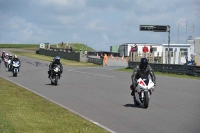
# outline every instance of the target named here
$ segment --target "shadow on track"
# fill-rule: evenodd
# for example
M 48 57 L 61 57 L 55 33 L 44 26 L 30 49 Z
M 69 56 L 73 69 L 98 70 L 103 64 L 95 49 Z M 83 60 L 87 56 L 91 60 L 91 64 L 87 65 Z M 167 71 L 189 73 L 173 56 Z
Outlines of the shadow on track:
M 58 86 L 60 84 L 54 85 L 50 84 L 46 84 L 44 85 L 54 86 Z
M 122 106 L 128 107 L 137 108 L 142 108 L 139 106 L 134 105 L 136 104 L 126 104 Z

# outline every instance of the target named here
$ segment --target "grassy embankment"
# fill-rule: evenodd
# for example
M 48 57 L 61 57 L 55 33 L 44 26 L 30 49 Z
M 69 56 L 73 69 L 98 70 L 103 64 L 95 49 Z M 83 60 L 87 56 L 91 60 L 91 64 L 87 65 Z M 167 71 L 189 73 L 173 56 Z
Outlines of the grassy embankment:
M 0 94 L 0 133 L 106 133 L 107 131 L 90 122 L 75 114 L 74 114 L 67 110 L 33 93 L 2 78 L 0 78 L 0 84 L 1 82 L 0 89 L 1 93 Z
M 39 44 L 0 44 L 0 48 L 15 48 L 20 49 L 31 50 L 35 50 L 39 49 Z M 79 51 L 81 49 L 83 51 L 95 51 L 93 48 L 89 47 L 84 44 L 76 43 L 69 43 L 68 47 L 73 47 L 71 48 L 75 51 Z M 64 45 L 59 44 L 58 43 L 58 48 L 65 49 L 66 49 L 66 46 Z M 51 44 L 51 46 L 50 44 L 51 48 L 57 48 L 57 45 L 55 44 Z
M 15 54 L 24 56 L 37 59 L 50 62 L 53 58 L 53 57 L 42 55 L 37 54 L 34 52 L 29 52 L 13 51 L 9 51 Z M 63 65 L 72 66 L 92 66 L 97 67 L 101 65 L 93 64 L 95 63 L 83 62 L 79 62 L 71 60 L 68 60 L 61 58 L 61 61 Z
M 0 48 L 13 48 L 20 49 L 33 50 L 37 50 L 39 48 L 39 44 L 0 44 Z
M 155 75 L 167 76 L 181 78 L 195 79 L 200 80 L 200 77 L 191 76 L 183 74 L 179 74 L 167 73 L 159 72 L 155 72 L 154 71 Z M 133 69 L 126 68 L 122 68 L 120 69 L 116 69 L 120 71 L 133 73 Z
M 18 55 L 26 56 L 32 58 L 38 59 L 46 61 L 51 61 L 53 57 L 41 55 L 35 54 L 35 49 L 36 51 L 39 47 L 39 44 L 0 44 L 0 48 L 8 48 L 6 49 L 12 48 L 27 50 L 32 50 L 33 52 L 16 51 L 13 50 L 13 49 L 9 51 L 11 52 Z M 100 66 L 92 63 L 72 61 L 72 60 L 61 59 L 61 60 L 63 64 L 63 65 L 74 66 Z M 95 50 L 90 47 L 85 46 L 87 45 L 76 43 L 72 43 L 74 44 L 68 44 L 74 49 L 72 50 L 79 51 L 81 48 L 84 52 L 84 50 L 94 51 Z M 59 48 L 64 48 L 64 45 L 59 44 Z M 54 48 L 58 47 L 54 44 L 50 46 Z

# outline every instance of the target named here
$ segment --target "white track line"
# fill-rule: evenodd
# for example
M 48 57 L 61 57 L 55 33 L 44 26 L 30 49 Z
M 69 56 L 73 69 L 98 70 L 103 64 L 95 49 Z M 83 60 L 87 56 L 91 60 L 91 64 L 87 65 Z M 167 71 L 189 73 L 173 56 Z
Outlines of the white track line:
M 75 71 L 78 70 L 77 68 L 76 70 L 74 69 L 72 70 L 67 70 L 70 72 L 74 72 L 86 74 L 90 75 L 94 75 L 107 77 L 116 78 L 113 76 L 105 75 L 92 73 L 85 72 L 79 71 Z
M 26 87 L 11 80 L 7 78 L 0 76 L 2 78 L 14 83 L 15 84 L 24 88 L 42 97 L 48 100 L 49 101 L 54 103 L 66 109 L 75 114 L 80 116 L 85 119 L 99 126 L 108 131 L 112 133 L 116 133 L 116 132 L 98 123 L 84 116 L 69 108 L 59 103 L 57 103 L 57 102 L 50 99 L 32 90 Z

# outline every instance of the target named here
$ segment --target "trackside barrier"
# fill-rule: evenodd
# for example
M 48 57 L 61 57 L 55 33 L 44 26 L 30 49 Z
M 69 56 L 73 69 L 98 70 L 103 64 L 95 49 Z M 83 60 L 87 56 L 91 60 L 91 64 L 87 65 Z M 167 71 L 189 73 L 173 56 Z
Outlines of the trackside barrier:
M 62 58 L 69 60 L 74 60 L 80 62 L 87 62 L 87 58 L 86 57 L 83 53 L 84 52 L 76 52 L 60 51 L 59 49 L 59 51 L 55 49 L 50 49 L 48 50 L 44 49 L 40 49 L 36 51 L 36 54 L 44 55 L 49 56 L 55 57 L 56 56 L 60 56 Z
M 100 65 L 103 65 L 103 60 L 100 58 L 98 58 L 88 57 L 88 62 Z
M 178 74 L 184 74 L 194 76 L 200 76 L 200 66 L 196 66 L 184 65 L 166 64 L 157 64 L 149 63 L 150 67 L 151 66 L 154 71 L 159 72 L 173 73 Z M 128 68 L 135 68 L 139 63 L 140 62 L 136 62 L 128 61 Z

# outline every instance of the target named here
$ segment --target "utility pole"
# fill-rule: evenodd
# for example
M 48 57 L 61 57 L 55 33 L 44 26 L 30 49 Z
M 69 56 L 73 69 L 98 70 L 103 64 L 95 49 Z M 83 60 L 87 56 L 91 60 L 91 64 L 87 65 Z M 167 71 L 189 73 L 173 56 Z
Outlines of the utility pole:
M 170 27 L 171 26 L 167 25 L 168 29 L 168 64 L 170 64 Z
M 180 24 L 178 22 L 178 45 L 179 43 L 179 28 Z
M 193 41 L 194 39 L 194 23 L 193 25 Z
M 186 45 L 187 43 L 187 30 L 188 32 L 187 27 L 187 20 L 186 23 Z

